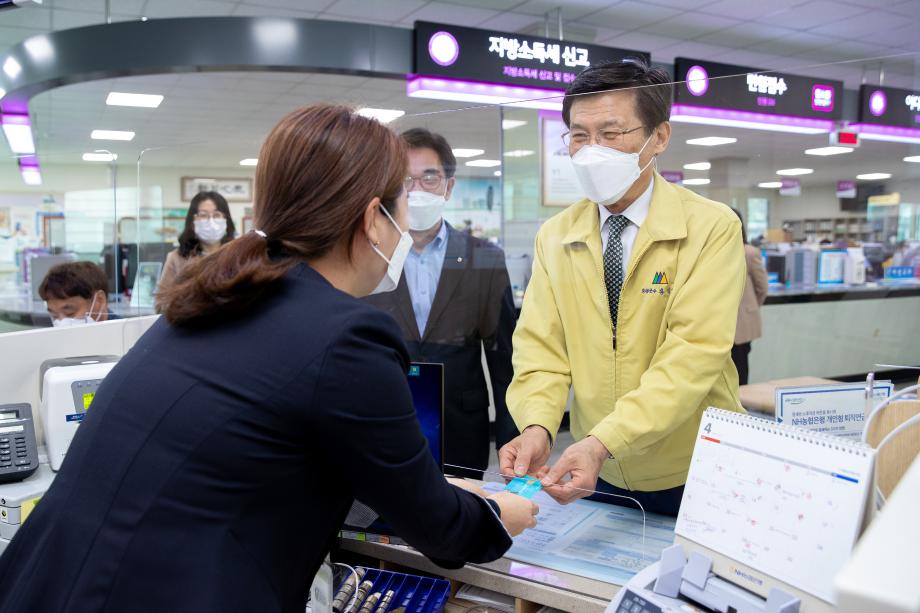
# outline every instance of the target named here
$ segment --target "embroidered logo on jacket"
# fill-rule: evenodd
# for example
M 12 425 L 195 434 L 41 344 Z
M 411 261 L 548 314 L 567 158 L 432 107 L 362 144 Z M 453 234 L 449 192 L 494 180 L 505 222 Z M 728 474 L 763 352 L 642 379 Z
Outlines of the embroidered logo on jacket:
M 661 272 L 656 272 L 653 278 L 652 285 L 669 285 L 669 282 L 665 273 Z

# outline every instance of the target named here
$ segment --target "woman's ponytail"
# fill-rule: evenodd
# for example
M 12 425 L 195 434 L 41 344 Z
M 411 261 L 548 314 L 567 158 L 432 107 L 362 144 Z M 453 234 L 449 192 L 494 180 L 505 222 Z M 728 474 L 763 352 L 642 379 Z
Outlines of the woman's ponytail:
M 184 269 L 174 283 L 157 295 L 157 301 L 162 313 L 171 324 L 181 325 L 220 314 L 224 316 L 237 314 L 245 311 L 279 281 L 298 262 L 290 257 L 278 259 L 270 258 L 270 241 L 255 232 L 251 232 L 223 246 L 211 255 L 197 258 Z

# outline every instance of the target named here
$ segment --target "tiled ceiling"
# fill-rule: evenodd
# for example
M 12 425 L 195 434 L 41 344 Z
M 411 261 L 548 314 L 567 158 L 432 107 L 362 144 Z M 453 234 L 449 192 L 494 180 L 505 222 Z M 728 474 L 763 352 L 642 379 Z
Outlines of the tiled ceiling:
M 670 63 L 677 55 L 841 79 L 852 89 L 865 80 L 876 83 L 883 71 L 885 85 L 914 87 L 920 84 L 920 0 L 617 0 L 466 0 L 444 1 L 404 0 L 110 0 L 112 21 L 189 16 L 282 16 L 363 22 L 409 28 L 420 19 L 508 31 L 542 33 L 546 14 L 560 7 L 568 39 L 649 51 L 655 61 Z M 255 157 L 266 132 L 286 111 L 317 100 L 404 109 L 411 115 L 394 126 L 424 123 L 445 133 L 455 146 L 485 148 L 490 158 L 499 155 L 498 113 L 494 109 L 449 113 L 457 104 L 406 99 L 404 81 L 315 74 L 217 73 L 134 77 L 62 87 L 34 98 L 31 107 L 42 163 L 79 163 L 79 155 L 100 145 L 88 137 L 93 128 L 137 131 L 134 143 L 107 145 L 125 160 L 134 160 L 143 147 L 167 147 L 146 155 L 149 164 L 206 167 L 235 166 L 240 158 Z M 44 5 L 0 12 L 0 47 L 7 47 L 40 32 L 104 23 L 105 0 L 44 0 Z M 677 126 L 680 137 L 664 161 L 672 166 L 705 155 L 743 155 L 759 161 L 754 174 L 770 174 L 792 155 L 802 157 L 804 147 L 826 145 L 826 137 L 773 137 L 769 133 L 741 131 L 751 136 L 722 151 L 698 151 L 680 143 L 694 135 L 711 135 L 712 128 Z M 863 170 L 870 154 L 899 162 L 911 147 L 867 143 L 854 157 L 820 159 L 821 164 Z M 104 106 L 105 95 L 114 89 L 165 94 L 166 102 L 157 110 L 128 109 Z M 796 161 L 821 168 L 814 158 Z M 822 178 L 819 171 L 808 182 Z M 555 29 L 555 16 L 547 23 Z

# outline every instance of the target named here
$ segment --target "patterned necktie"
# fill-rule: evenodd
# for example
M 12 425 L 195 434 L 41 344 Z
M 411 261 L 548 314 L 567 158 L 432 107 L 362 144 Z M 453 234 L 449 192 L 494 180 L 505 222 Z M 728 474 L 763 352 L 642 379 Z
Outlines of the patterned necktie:
M 614 333 L 617 327 L 618 313 L 618 305 L 620 293 L 624 279 L 623 268 L 623 246 L 621 240 L 621 234 L 624 228 L 629 225 L 629 221 L 625 216 L 617 215 L 608 218 L 606 222 L 608 230 L 608 240 L 606 249 L 604 253 L 604 263 L 605 283 L 607 291 L 608 301 Z

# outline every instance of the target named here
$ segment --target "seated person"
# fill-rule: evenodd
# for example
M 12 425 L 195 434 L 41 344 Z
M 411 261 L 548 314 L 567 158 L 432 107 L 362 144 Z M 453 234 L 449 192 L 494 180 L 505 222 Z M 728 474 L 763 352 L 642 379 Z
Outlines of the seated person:
M 108 310 L 107 277 L 101 268 L 91 262 L 82 261 L 59 264 L 51 268 L 39 287 L 39 295 L 45 301 L 47 310 L 55 327 L 64 327 L 106 321 L 119 318 Z

